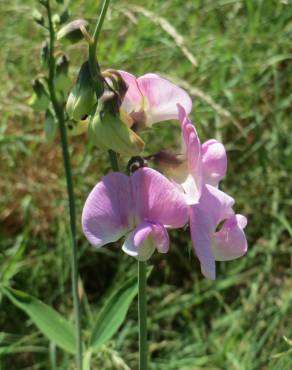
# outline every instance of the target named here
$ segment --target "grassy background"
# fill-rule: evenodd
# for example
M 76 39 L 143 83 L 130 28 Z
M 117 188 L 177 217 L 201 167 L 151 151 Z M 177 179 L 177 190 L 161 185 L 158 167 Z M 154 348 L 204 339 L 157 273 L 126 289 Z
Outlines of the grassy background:
M 165 257 L 155 255 L 151 262 L 154 267 L 148 287 L 151 370 L 210 370 L 220 369 L 249 370 L 268 369 L 287 370 L 291 368 L 291 348 L 283 337 L 292 338 L 291 227 L 291 183 L 292 161 L 291 122 L 291 63 L 292 9 L 290 1 L 270 0 L 133 0 L 134 7 L 126 1 L 113 1 L 102 35 L 99 57 L 102 67 L 126 69 L 137 75 L 152 71 L 177 79 L 192 95 L 195 104 L 192 116 L 203 140 L 214 137 L 224 142 L 228 151 L 229 171 L 222 188 L 236 198 L 236 211 L 247 215 L 249 224 L 246 230 L 250 248 L 246 257 L 229 263 L 218 263 L 218 277 L 215 283 L 203 279 L 199 271 L 199 266 L 191 251 L 189 232 L 172 232 L 171 252 Z M 31 93 L 30 81 L 40 71 L 39 50 L 44 34 L 32 21 L 32 9 L 38 2 L 31 0 L 12 0 L 8 3 L 0 0 L 1 51 L 0 66 L 0 105 L 1 115 L 0 138 L 0 273 L 10 266 L 5 278 L 13 286 L 38 297 L 70 318 L 72 305 L 70 290 L 70 254 L 66 208 L 66 195 L 59 141 L 49 144 L 44 139 L 42 114 L 34 114 L 25 103 Z M 53 355 L 57 356 L 58 369 L 72 369 L 72 358 L 65 356 L 40 335 L 30 320 L 4 297 L 0 297 L 0 370 L 54 369 Z M 82 281 L 82 303 L 84 327 L 89 327 L 105 293 L 127 275 L 134 275 L 136 265 L 115 246 L 97 251 L 91 250 L 81 233 L 79 224 L 80 273 Z M 88 147 L 86 136 L 70 138 L 77 199 L 78 216 L 90 189 L 109 168 L 105 153 Z M 93 369 L 137 369 L 137 319 L 134 303 L 123 326 L 112 342 L 94 357 Z M 148 146 L 146 150 L 149 154 L 158 148 L 179 145 L 179 131 L 175 124 L 164 123 L 147 133 Z M 81 16 L 93 21 L 99 6 L 94 0 L 78 0 L 71 3 L 72 18 Z M 72 60 L 72 81 L 80 62 L 86 58 L 86 46 L 80 44 L 63 46 Z M 175 28 L 170 29 L 165 20 Z

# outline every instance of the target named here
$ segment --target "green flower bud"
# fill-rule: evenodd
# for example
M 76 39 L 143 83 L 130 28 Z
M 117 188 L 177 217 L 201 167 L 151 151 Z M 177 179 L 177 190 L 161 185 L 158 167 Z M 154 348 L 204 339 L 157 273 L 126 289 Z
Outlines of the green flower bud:
M 46 112 L 45 119 L 44 128 L 46 139 L 48 142 L 52 142 L 54 139 L 56 135 L 57 129 L 57 123 L 54 118 L 54 117 L 50 111 L 48 109 Z
M 60 24 L 63 24 L 69 20 L 70 14 L 68 9 L 66 8 L 60 15 Z
M 43 82 L 42 80 L 38 78 L 33 81 L 32 85 L 34 92 L 33 94 L 28 101 L 28 103 L 34 110 L 39 111 L 43 111 L 47 109 L 49 105 L 50 101 Z
M 66 108 L 68 114 L 70 118 L 76 121 L 81 121 L 84 117 L 89 115 L 93 108 L 96 103 L 96 99 L 94 90 L 92 84 L 89 66 L 88 62 L 84 62 L 81 67 L 78 75 L 76 83 L 73 88 L 69 96 L 67 101 Z
M 63 38 L 65 38 L 71 42 L 71 43 L 75 43 L 83 39 L 84 37 L 82 32 L 81 31 L 81 27 L 85 27 L 85 29 L 88 25 L 87 21 L 82 19 L 78 19 L 78 20 L 73 21 L 64 26 L 58 31 L 57 35 L 57 39 L 59 40 Z
M 93 135 L 92 136 L 96 145 L 102 148 L 107 149 L 111 149 L 123 155 L 128 156 L 133 156 L 137 155 L 141 153 L 144 147 L 144 143 L 142 139 L 122 121 L 120 120 L 119 115 L 113 113 L 109 111 L 100 111 L 100 108 L 98 107 L 95 115 L 91 117 L 89 124 L 89 135 Z
M 33 12 L 33 18 L 36 23 L 42 26 L 44 25 L 44 18 L 42 14 L 36 9 L 34 9 Z
M 59 14 L 55 13 L 52 18 L 52 21 L 54 25 L 60 25 L 61 23 L 61 19 Z
M 55 84 L 56 90 L 63 92 L 65 94 L 67 94 L 71 86 L 71 81 L 68 75 L 69 65 L 69 58 L 64 54 L 57 59 L 56 64 L 56 71 Z
M 47 65 L 48 65 L 49 57 L 49 45 L 47 41 L 46 41 L 42 43 L 40 54 L 41 62 L 44 66 Z

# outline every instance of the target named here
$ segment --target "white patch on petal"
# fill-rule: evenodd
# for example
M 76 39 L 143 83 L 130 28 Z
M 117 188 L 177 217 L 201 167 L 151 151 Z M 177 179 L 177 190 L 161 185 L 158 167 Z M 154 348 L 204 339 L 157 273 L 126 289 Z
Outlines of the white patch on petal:
M 190 173 L 184 183 L 182 183 L 182 186 L 185 192 L 185 197 L 187 204 L 191 205 L 196 204 L 198 203 L 200 194 L 199 195 L 199 190 L 197 186 L 197 184 L 191 174 Z

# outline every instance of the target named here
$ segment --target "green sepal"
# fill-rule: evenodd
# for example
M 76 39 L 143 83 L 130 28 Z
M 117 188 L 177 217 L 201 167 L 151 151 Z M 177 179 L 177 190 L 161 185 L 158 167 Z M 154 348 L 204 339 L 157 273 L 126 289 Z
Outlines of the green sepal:
M 96 103 L 95 91 L 94 90 L 92 84 L 91 76 L 88 62 L 84 62 L 81 67 L 79 73 L 76 83 L 73 88 L 69 96 L 67 101 L 66 108 L 69 118 L 76 121 L 80 121 L 85 117 L 89 115 L 93 108 Z
M 120 119 L 119 115 L 106 110 L 101 110 L 99 105 L 96 110 L 95 114 L 91 118 L 89 124 L 89 134 L 93 137 L 95 144 L 99 147 L 106 149 L 111 149 L 125 156 L 132 156 L 140 154 L 144 148 L 144 141 Z

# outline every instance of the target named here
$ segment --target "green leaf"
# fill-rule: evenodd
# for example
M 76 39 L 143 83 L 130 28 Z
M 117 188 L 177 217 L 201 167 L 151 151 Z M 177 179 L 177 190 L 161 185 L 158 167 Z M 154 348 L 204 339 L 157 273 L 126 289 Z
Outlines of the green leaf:
M 75 353 L 75 338 L 73 325 L 69 322 L 56 311 L 41 301 L 31 296 L 24 292 L 7 287 L 1 287 L 1 289 L 6 296 L 19 308 L 25 312 L 44 335 L 62 349 L 70 353 Z
M 105 303 L 103 307 L 99 313 L 95 324 L 92 333 L 90 343 L 90 348 L 95 351 L 112 338 L 119 328 L 123 322 L 126 316 L 129 307 L 132 301 L 137 294 L 138 290 L 137 277 L 128 280 L 113 293 Z

